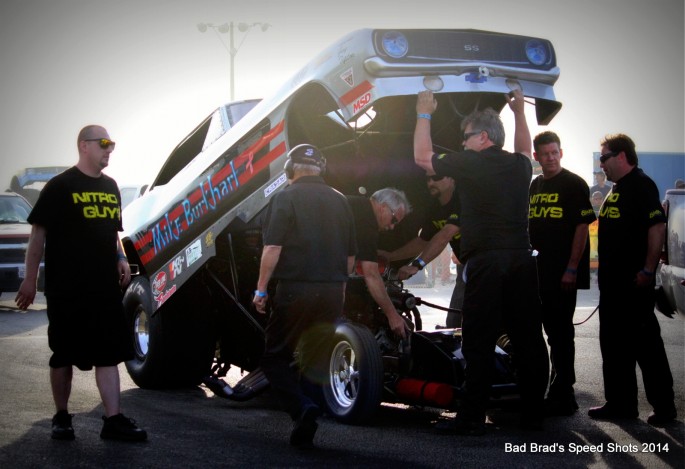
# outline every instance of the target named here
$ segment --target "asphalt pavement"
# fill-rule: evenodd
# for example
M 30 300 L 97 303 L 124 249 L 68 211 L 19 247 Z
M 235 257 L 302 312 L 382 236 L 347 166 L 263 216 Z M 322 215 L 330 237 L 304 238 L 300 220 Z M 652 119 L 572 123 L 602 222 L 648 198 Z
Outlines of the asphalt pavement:
M 42 296 L 28 312 L 18 312 L 13 306 L 14 294 L 4 293 L 0 299 L 0 468 L 41 468 L 45 467 L 118 468 L 313 467 L 413 468 L 492 467 L 505 468 L 544 467 L 567 468 L 684 468 L 685 463 L 683 418 L 685 414 L 683 346 L 685 333 L 683 316 L 671 319 L 658 315 L 675 382 L 678 423 L 666 428 L 654 428 L 644 421 L 651 410 L 640 383 L 640 419 L 626 422 L 601 422 L 587 418 L 587 408 L 604 403 L 598 336 L 598 318 L 596 314 L 576 329 L 577 398 L 581 408 L 574 416 L 547 419 L 544 432 L 521 432 L 516 425 L 516 412 L 506 408 L 491 410 L 487 434 L 482 437 L 461 437 L 435 434 L 432 427 L 441 410 L 383 403 L 373 423 L 363 426 L 345 426 L 327 417 L 321 418 L 314 451 L 295 450 L 287 444 L 290 422 L 269 392 L 243 404 L 218 398 L 204 387 L 178 390 L 147 390 L 137 388 L 121 365 L 122 410 L 149 432 L 149 442 L 138 444 L 100 440 L 102 408 L 92 372 L 75 372 L 70 412 L 74 414 L 75 442 L 50 440 L 50 419 L 54 412 L 48 379 L 47 321 Z M 415 287 L 411 291 L 425 301 L 447 306 L 453 284 Z M 595 288 L 580 292 L 575 320 L 579 323 L 589 317 L 597 305 L 598 293 Z M 444 322 L 444 312 L 422 307 L 424 330 Z M 625 347 L 640 347 L 640 331 L 636 329 L 634 335 L 625 339 Z M 229 373 L 230 380 L 240 379 L 239 369 Z

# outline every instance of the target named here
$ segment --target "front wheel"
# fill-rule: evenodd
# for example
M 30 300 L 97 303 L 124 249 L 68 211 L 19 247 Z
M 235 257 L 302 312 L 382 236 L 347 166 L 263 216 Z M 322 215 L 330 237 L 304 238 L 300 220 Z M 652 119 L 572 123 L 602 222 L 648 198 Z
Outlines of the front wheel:
M 350 323 L 342 323 L 337 327 L 332 349 L 329 368 L 329 383 L 323 389 L 324 399 L 331 414 L 339 421 L 350 424 L 359 424 L 367 422 L 373 416 L 381 402 L 383 387 L 383 366 L 382 359 L 378 345 L 374 337 L 366 327 Z
M 200 384 L 203 377 L 209 374 L 215 350 L 215 341 L 210 321 L 197 290 L 192 288 L 190 281 L 186 288 L 180 290 L 165 304 L 164 309 L 152 313 L 152 296 L 149 281 L 140 275 L 132 281 L 124 296 L 123 303 L 129 327 L 133 335 L 135 358 L 126 362 L 126 368 L 134 382 L 141 388 L 174 388 L 192 386 Z

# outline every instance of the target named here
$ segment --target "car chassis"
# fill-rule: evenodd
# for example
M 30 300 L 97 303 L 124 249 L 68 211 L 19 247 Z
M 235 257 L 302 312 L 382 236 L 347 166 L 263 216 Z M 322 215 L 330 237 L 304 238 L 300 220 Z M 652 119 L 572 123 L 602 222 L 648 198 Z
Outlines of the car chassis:
M 322 387 L 324 404 L 328 412 L 341 422 L 356 424 L 369 422 L 381 402 L 392 402 L 456 410 L 464 392 L 465 360 L 461 350 L 461 329 L 441 329 L 434 331 L 421 330 L 422 320 L 418 306 L 424 305 L 448 311 L 448 308 L 425 302 L 408 291 L 396 277 L 394 269 L 381 267 L 387 291 L 396 309 L 411 330 L 406 341 L 399 339 L 389 330 L 386 318 L 367 290 L 363 275 L 352 275 L 347 285 L 345 309 L 342 317 L 337 325 L 335 337 L 330 349 L 328 380 Z M 213 373 L 203 379 L 204 384 L 218 396 L 237 401 L 246 401 L 258 395 L 268 388 L 268 381 L 259 367 L 249 373 L 232 387 L 224 380 L 229 368 L 218 361 L 212 369 Z M 494 377 L 491 394 L 493 401 L 518 397 L 515 367 L 510 353 L 511 345 L 505 334 L 498 339 L 493 356 Z

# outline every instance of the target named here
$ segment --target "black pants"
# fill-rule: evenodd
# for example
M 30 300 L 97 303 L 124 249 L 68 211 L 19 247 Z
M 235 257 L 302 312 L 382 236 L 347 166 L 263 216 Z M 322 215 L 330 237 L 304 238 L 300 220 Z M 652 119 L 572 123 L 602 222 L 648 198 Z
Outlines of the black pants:
M 636 363 L 640 366 L 647 400 L 657 412 L 671 412 L 674 408 L 673 380 L 663 342 L 660 333 L 660 328 L 654 312 L 654 291 L 652 287 L 638 288 L 633 285 L 627 285 L 622 288 L 600 288 L 600 345 L 603 362 L 603 373 L 606 399 L 612 406 L 629 411 L 637 411 L 638 402 L 637 393 Z
M 335 324 L 342 314 L 344 284 L 340 283 L 323 283 L 285 282 L 281 281 L 277 286 L 273 300 L 273 308 L 266 327 L 266 337 L 265 352 L 262 358 L 261 366 L 282 407 L 293 419 L 297 419 L 305 408 L 314 404 L 311 398 L 302 391 L 298 371 L 302 373 L 308 382 L 321 385 L 327 381 L 330 348 L 335 329 Z M 291 365 L 296 348 L 298 352 L 298 368 L 294 369 Z
M 465 266 L 465 292 L 463 326 L 463 352 L 467 363 L 466 372 L 466 394 L 465 405 L 459 415 L 468 420 L 483 421 L 489 397 L 494 361 L 493 357 L 496 341 L 503 328 L 512 342 L 514 360 L 517 366 L 522 403 L 522 413 L 527 418 L 543 418 L 543 402 L 549 375 L 549 361 L 542 331 L 541 311 L 538 290 L 536 262 L 528 250 L 493 250 L 479 253 L 469 258 Z
M 456 264 L 457 272 L 455 284 L 450 303 L 449 308 L 455 311 L 448 311 L 446 318 L 446 327 L 451 328 L 457 328 L 462 327 L 462 313 L 465 290 L 465 285 L 463 275 L 464 266 L 461 264 Z
M 575 346 L 574 342 L 575 332 L 573 321 L 577 298 L 577 290 L 566 291 L 561 288 L 561 278 L 559 273 L 540 265 L 540 294 L 542 302 L 543 324 L 550 348 L 550 355 L 552 367 L 548 397 L 554 399 L 565 400 L 574 398 L 573 386 L 576 380 L 574 363 L 575 357 Z

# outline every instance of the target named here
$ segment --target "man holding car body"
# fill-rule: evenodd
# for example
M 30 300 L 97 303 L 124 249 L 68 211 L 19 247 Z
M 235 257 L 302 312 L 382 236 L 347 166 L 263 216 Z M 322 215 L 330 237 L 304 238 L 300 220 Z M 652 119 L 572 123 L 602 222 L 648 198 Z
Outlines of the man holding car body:
M 523 95 L 519 90 L 506 97 L 515 118 L 515 153 L 506 152 L 501 148 L 504 143 L 504 129 L 499 115 L 490 109 L 476 111 L 466 117 L 461 124 L 464 152 L 435 154 L 433 150 L 430 123 L 438 104 L 431 91 L 423 91 L 418 94 L 414 149 L 415 162 L 429 174 L 445 175 L 454 178 L 461 205 L 461 245 L 460 260 L 465 263 L 464 272 L 466 286 L 463 310 L 463 352 L 468 364 L 466 371 L 466 393 L 464 406 L 453 421 L 441 422 L 437 429 L 459 434 L 476 435 L 485 433 L 484 421 L 490 388 L 493 350 L 503 327 L 510 337 L 517 362 L 522 401 L 521 428 L 536 430 L 542 429 L 544 395 L 547 385 L 549 367 L 547 350 L 543 338 L 535 259 L 532 254 L 528 233 L 528 190 L 532 172 L 530 157 L 531 141 L 525 116 Z

